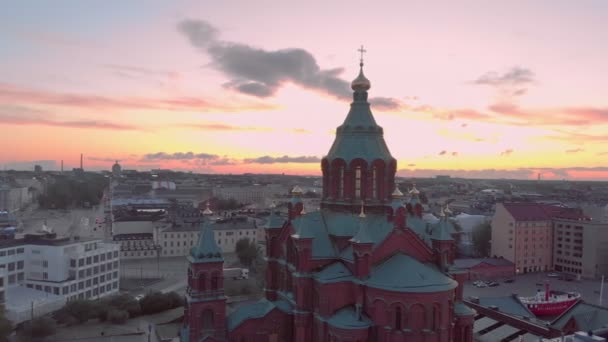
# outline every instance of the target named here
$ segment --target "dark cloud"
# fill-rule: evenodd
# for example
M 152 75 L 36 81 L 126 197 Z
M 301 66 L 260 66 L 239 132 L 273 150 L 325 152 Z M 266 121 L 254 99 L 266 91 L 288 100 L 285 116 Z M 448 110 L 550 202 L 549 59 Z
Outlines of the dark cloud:
M 193 160 L 198 159 L 207 160 L 211 161 L 220 159 L 220 156 L 213 154 L 202 153 L 184 152 L 167 153 L 165 152 L 158 152 L 144 155 L 143 160 L 146 161 L 169 160 Z
M 402 105 L 397 99 L 385 97 L 376 97 L 370 99 L 369 102 L 373 107 L 375 109 L 382 111 L 386 110 L 387 111 L 401 109 Z
M 570 149 L 565 151 L 566 153 L 571 154 L 582 152 L 585 150 L 581 148 L 576 148 L 574 149 Z
M 239 92 L 258 97 L 266 97 L 274 95 L 283 84 L 291 82 L 309 89 L 325 92 L 340 99 L 346 99 L 350 98 L 349 83 L 337 77 L 344 70 L 340 69 L 321 69 L 313 55 L 309 52 L 300 48 L 293 48 L 270 51 L 252 47 L 245 44 L 217 40 L 218 30 L 208 23 L 202 20 L 182 20 L 178 25 L 178 30 L 188 38 L 191 44 L 207 53 L 211 57 L 213 66 L 232 78 L 225 86 Z
M 266 50 L 235 42 L 227 42 L 218 39 L 218 30 L 206 21 L 189 19 L 179 22 L 177 26 L 179 32 L 186 36 L 191 44 L 209 55 L 212 61 L 211 65 L 232 79 L 223 86 L 241 93 L 261 98 L 273 96 L 284 84 L 293 83 L 308 89 L 328 94 L 341 100 L 348 100 L 352 97 L 349 82 L 340 78 L 344 68 L 321 69 L 313 55 L 307 50 L 300 48 L 289 48 L 274 50 Z M 400 102 L 396 99 L 384 97 L 377 97 L 369 100 L 378 110 L 397 110 L 400 106 Z
M 512 149 L 508 149 L 506 150 L 501 152 L 500 155 L 501 156 L 510 156 L 514 151 Z
M 271 164 L 278 163 L 318 163 L 322 160 L 315 156 L 302 156 L 292 157 L 285 155 L 286 156 L 278 157 L 264 156 L 256 158 L 246 159 L 243 160 L 244 163 Z
M 517 86 L 529 84 L 534 82 L 535 75 L 532 71 L 526 68 L 516 66 L 501 74 L 494 71 L 488 72 L 473 81 L 474 84 L 495 86 L 496 87 L 513 86 Z
M 438 155 L 442 156 L 447 155 L 454 156 L 458 156 L 458 152 L 456 151 L 450 152 L 446 150 L 443 150 L 439 152 Z

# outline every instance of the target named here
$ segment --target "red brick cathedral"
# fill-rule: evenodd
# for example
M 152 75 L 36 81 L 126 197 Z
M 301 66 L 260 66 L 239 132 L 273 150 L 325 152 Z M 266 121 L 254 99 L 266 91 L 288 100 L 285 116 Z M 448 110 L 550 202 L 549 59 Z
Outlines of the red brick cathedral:
M 223 261 L 209 224 L 203 225 L 200 241 L 191 251 L 184 327 L 181 334 L 182 341 L 277 342 L 281 341 L 358 342 L 370 341 L 389 342 L 471 342 L 474 312 L 462 303 L 462 281 L 467 276 L 453 267 L 455 249 L 454 226 L 445 216 L 436 224 L 428 224 L 422 220 L 422 207 L 418 199 L 418 191 L 413 187 L 406 202 L 395 185 L 396 161 L 391 155 L 383 137 L 383 129 L 376 123 L 367 100 L 370 83 L 363 74 L 362 69 L 351 85 L 354 92 L 350 110 L 343 124 L 337 128 L 335 141 L 321 163 L 323 178 L 322 204 L 320 211 L 304 213 L 300 190 L 296 187 L 288 207 L 287 220 L 272 214 L 265 229 L 267 262 L 265 298 L 256 303 L 241 307 L 227 317 L 222 275 Z

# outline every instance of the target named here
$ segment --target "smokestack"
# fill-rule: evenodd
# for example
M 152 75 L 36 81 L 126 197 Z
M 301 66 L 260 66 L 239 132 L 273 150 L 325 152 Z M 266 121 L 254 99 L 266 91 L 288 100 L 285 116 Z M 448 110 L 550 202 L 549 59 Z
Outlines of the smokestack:
M 61 173 L 63 173 L 64 167 L 63 160 L 61 160 Z
M 83 170 L 84 170 L 83 167 L 83 155 L 81 152 L 80 161 L 80 169 Z

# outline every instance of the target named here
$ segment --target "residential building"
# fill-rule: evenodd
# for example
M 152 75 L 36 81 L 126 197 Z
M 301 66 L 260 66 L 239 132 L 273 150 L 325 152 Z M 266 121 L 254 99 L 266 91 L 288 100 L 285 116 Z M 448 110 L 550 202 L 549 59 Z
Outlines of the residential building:
M 234 253 L 238 240 L 246 238 L 253 242 L 259 242 L 258 233 L 262 228 L 257 225 L 256 220 L 245 216 L 235 216 L 237 217 L 219 218 L 211 219 L 214 238 L 218 246 L 223 253 Z M 168 257 L 175 256 L 185 256 L 189 255 L 191 249 L 200 238 L 200 222 L 202 222 L 202 218 L 189 224 L 181 225 L 176 225 L 159 233 L 159 242 L 162 252 L 162 256 Z
M 580 236 L 574 240 L 575 228 L 564 228 L 572 222 L 591 222 L 579 209 L 536 203 L 524 202 L 526 203 L 497 203 L 495 215 L 492 220 L 492 236 L 491 255 L 504 258 L 511 261 L 515 264 L 517 273 L 523 273 L 545 271 L 567 267 L 574 272 L 582 271 L 582 253 L 577 248 L 582 248 Z M 603 248 L 594 249 L 593 255 L 604 255 Z M 562 227 L 554 229 L 557 221 L 562 222 Z M 570 241 L 565 245 L 563 240 L 567 237 Z M 556 234 L 560 234 L 562 240 L 558 240 Z M 554 263 L 557 259 L 561 259 L 559 264 Z M 565 220 L 571 222 L 566 224 Z
M 0 268 L 5 274 L 5 284 L 8 312 L 22 305 L 19 298 L 23 297 L 25 292 L 32 292 L 36 291 L 47 294 L 63 302 L 76 299 L 98 298 L 118 292 L 119 286 L 119 245 L 111 243 L 106 243 L 99 239 L 58 238 L 53 234 L 26 234 L 24 238 L 0 240 Z M 14 313 L 18 319 L 28 318 L 18 312 Z M 55 304 L 54 309 L 59 308 Z
M 553 269 L 552 244 L 552 226 L 551 217 L 547 211 L 543 209 L 543 205 L 532 203 L 498 203 L 492 222 L 492 236 L 491 255 L 507 259 L 515 264 L 517 273 L 524 273 L 540 271 L 547 271 Z
M 566 273 L 576 275 L 580 277 L 598 279 L 603 275 L 608 276 L 608 222 L 595 221 L 589 220 L 578 220 L 557 218 L 553 220 L 554 228 L 554 270 Z

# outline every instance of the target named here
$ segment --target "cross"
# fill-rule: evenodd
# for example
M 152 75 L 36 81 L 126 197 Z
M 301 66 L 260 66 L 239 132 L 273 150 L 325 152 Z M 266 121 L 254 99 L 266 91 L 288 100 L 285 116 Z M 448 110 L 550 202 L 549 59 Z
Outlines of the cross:
M 356 50 L 360 52 L 360 63 L 362 67 L 363 64 L 363 54 L 368 51 L 366 50 L 365 50 L 363 45 L 361 45 L 360 49 Z

